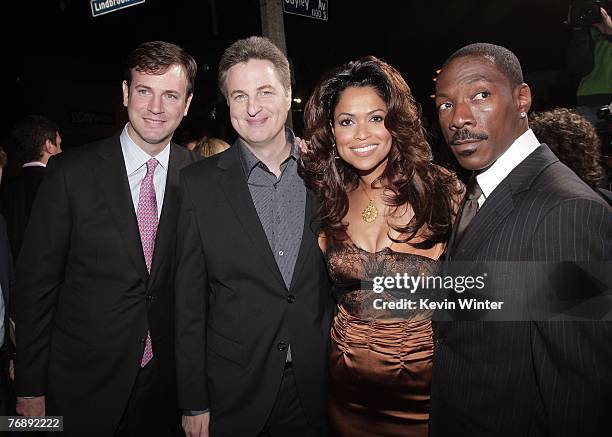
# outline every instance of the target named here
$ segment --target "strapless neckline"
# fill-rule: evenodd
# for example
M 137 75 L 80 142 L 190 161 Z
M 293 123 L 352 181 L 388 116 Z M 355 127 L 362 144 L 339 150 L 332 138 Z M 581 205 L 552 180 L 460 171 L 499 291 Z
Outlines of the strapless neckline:
M 350 241 L 350 245 L 354 247 L 358 250 L 365 253 L 372 255 L 376 255 L 384 253 L 389 253 L 407 256 L 410 256 L 435 262 L 439 261 L 438 260 L 427 256 L 409 252 L 405 252 L 393 250 L 390 246 L 386 246 L 374 252 L 364 249 L 355 243 L 346 230 L 344 233 L 349 241 Z

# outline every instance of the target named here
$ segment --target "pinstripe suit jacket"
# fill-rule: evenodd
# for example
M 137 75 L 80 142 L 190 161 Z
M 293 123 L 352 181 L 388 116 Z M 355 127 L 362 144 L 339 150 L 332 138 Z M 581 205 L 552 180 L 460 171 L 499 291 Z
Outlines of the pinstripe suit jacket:
M 591 436 L 610 435 L 610 406 L 612 402 L 612 327 L 608 322 L 461 322 L 455 321 L 435 323 L 435 343 L 430 436 Z M 542 145 L 513 170 L 490 195 L 449 257 L 454 261 L 543 261 L 555 263 L 563 261 L 610 261 L 612 257 L 612 210 L 603 200 L 557 159 L 546 145 Z

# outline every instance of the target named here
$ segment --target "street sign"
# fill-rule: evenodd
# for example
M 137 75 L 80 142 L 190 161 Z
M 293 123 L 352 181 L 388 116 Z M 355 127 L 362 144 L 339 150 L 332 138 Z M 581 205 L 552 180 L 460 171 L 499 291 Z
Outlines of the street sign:
M 328 20 L 328 0 L 283 0 L 283 4 L 284 12 L 288 14 L 293 14 L 326 21 Z
M 122 9 L 139 4 L 144 3 L 146 0 L 91 0 L 91 6 L 92 16 L 95 17 Z

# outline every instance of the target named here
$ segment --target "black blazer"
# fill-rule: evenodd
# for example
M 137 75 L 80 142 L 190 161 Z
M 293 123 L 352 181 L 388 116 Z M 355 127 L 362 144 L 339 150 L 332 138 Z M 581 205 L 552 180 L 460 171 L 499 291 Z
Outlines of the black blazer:
M 18 176 L 4 188 L 2 195 L 2 212 L 6 220 L 11 250 L 14 257 L 16 259 L 21 248 L 24 233 L 30 216 L 31 210 L 36 194 L 45 174 L 46 168 L 41 166 L 21 168 L 19 176 Z
M 176 420 L 173 288 L 178 175 L 181 168 L 195 161 L 195 156 L 179 146 L 171 145 L 166 187 L 151 272 L 147 272 L 119 137 L 115 137 L 67 151 L 50 160 L 44 182 L 38 192 L 17 265 L 16 313 L 17 361 L 15 388 L 18 395 L 46 395 L 47 415 L 64 415 L 66 430 L 83 435 L 112 435 L 126 406 L 140 365 L 146 333 L 150 329 L 155 358 L 154 362 L 167 395 L 168 420 Z
M 8 348 L 9 342 L 9 328 L 7 322 L 9 318 L 11 307 L 11 296 L 14 285 L 13 263 L 9 246 L 9 242 L 7 232 L 7 227 L 3 216 L 0 214 L 0 285 L 2 289 L 2 295 L 4 306 L 4 317 L 5 331 L 4 346 Z
M 179 404 L 183 410 L 201 410 L 211 408 L 211 435 L 254 436 L 261 430 L 270 413 L 281 381 L 288 344 L 290 344 L 297 387 L 305 413 L 313 426 L 325 426 L 326 371 L 329 330 L 333 307 L 325 264 L 317 243 L 318 228 L 315 222 L 317 207 L 315 195 L 308 190 L 302 239 L 291 286 L 287 289 L 274 258 L 250 195 L 237 144 L 229 150 L 184 169 L 181 173 L 176 286 L 176 336 Z
M 435 341 L 430 436 L 599 436 L 609 434 L 609 408 L 612 397 L 612 331 L 610 322 L 440 322 L 434 325 Z M 547 146 L 542 145 L 513 170 L 491 194 L 468 228 L 457 248 L 450 255 L 451 261 L 545 261 L 559 264 L 565 260 L 564 268 L 577 261 L 610 261 L 612 257 L 612 210 L 598 195 L 557 159 Z M 529 278 L 519 276 L 506 279 L 522 290 L 529 286 Z

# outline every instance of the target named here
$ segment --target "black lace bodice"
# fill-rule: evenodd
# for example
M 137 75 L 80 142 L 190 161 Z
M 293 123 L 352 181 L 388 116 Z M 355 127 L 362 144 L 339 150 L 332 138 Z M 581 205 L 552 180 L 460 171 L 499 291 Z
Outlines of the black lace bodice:
M 356 246 L 348 237 L 344 241 L 330 240 L 325 254 L 329 273 L 334 285 L 334 292 L 338 303 L 350 314 L 363 319 L 398 319 L 414 321 L 432 318 L 432 310 L 400 308 L 391 309 L 389 304 L 383 309 L 384 302 L 395 302 L 396 307 L 405 304 L 404 298 L 416 301 L 434 294 L 434 290 L 420 289 L 413 293 L 405 289 L 387 289 L 378 293 L 374 291 L 374 277 L 395 277 L 398 273 L 402 275 L 427 277 L 438 274 L 440 262 L 421 255 L 410 253 L 397 252 L 388 247 L 373 253 Z

